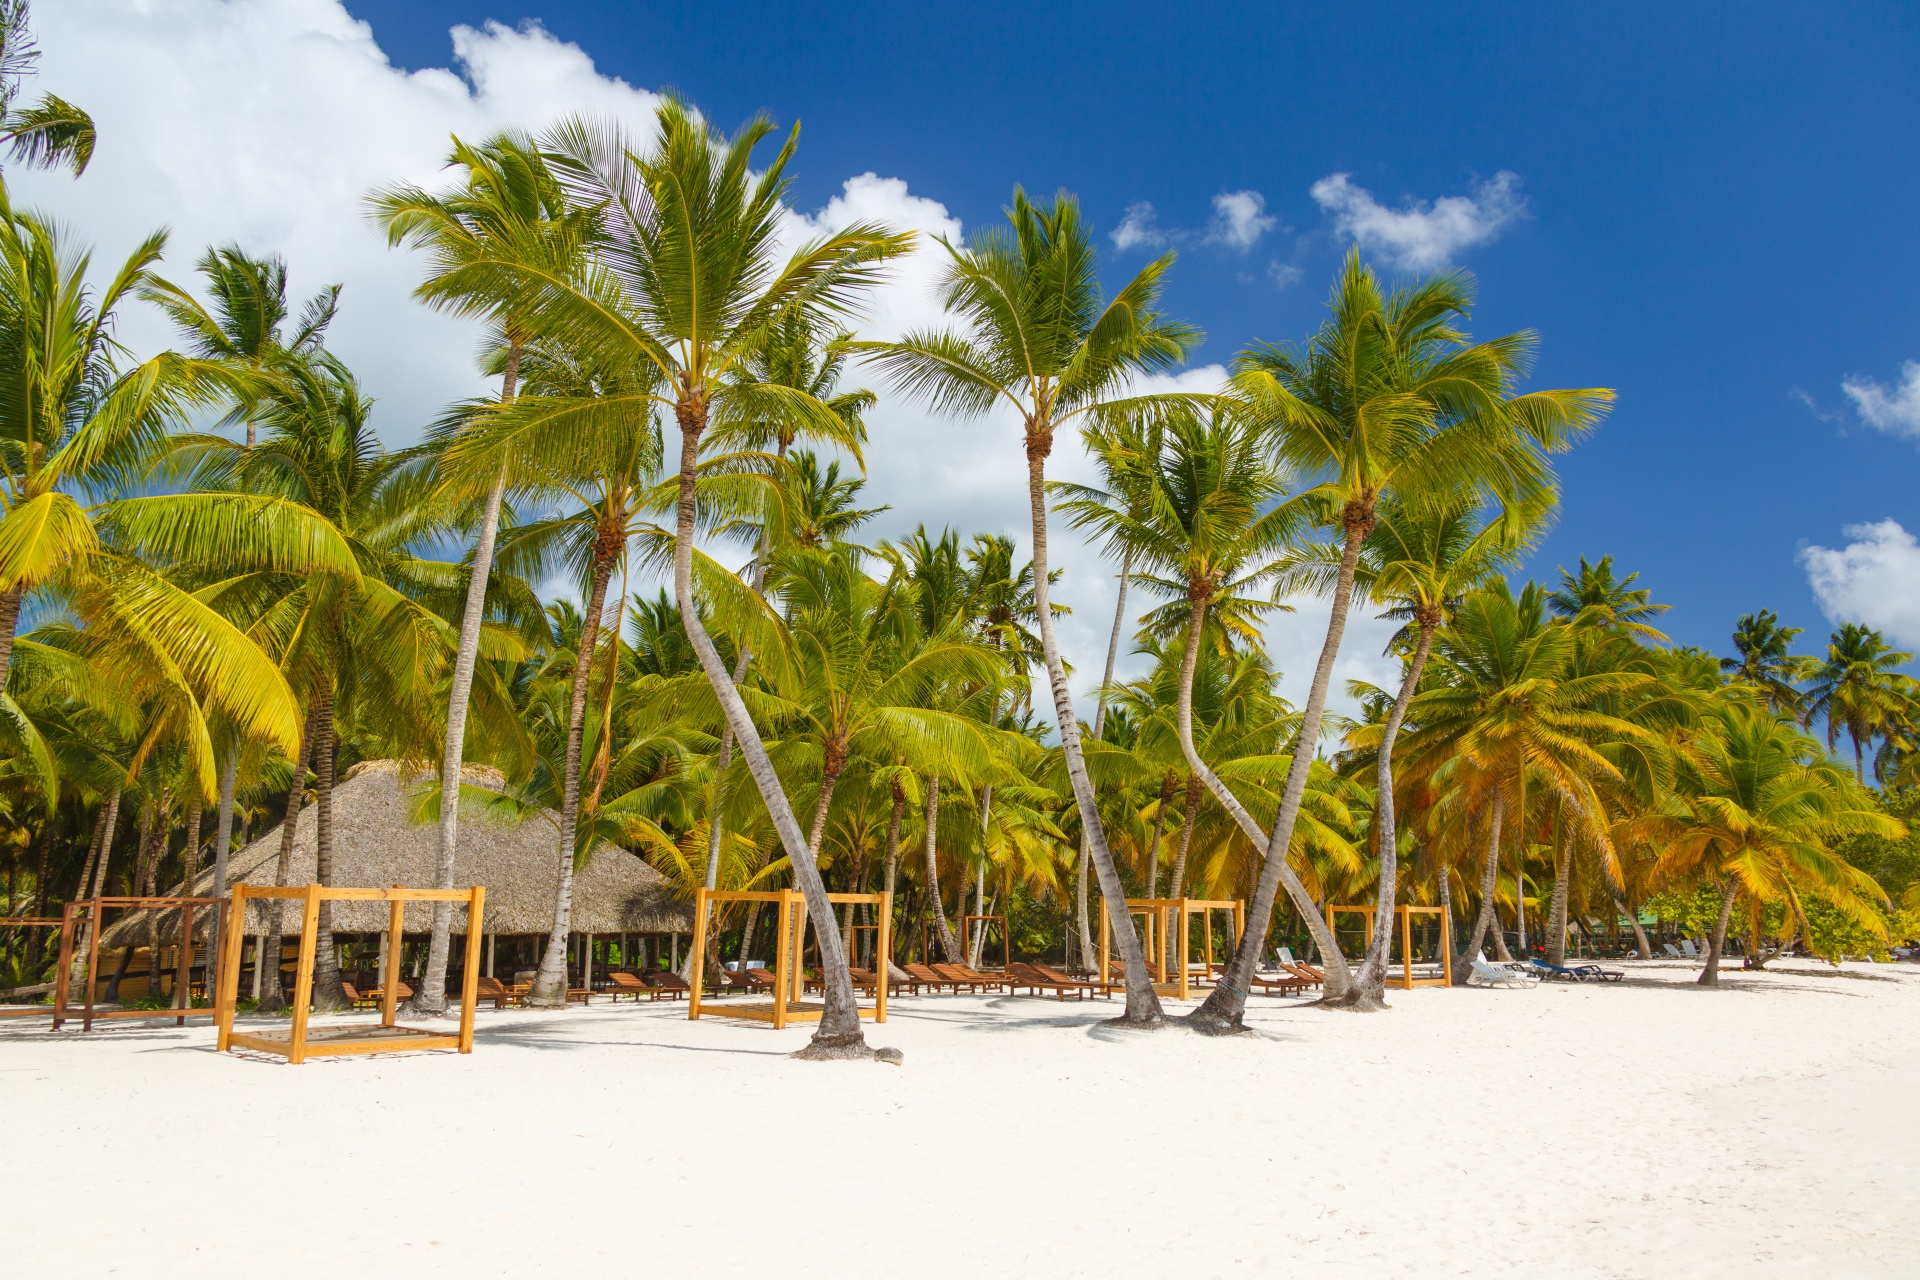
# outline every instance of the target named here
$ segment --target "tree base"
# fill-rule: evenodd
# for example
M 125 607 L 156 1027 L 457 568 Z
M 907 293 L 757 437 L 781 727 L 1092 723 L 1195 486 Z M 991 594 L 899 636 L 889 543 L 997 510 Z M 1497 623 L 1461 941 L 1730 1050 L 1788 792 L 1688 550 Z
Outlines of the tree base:
M 788 1056 L 805 1061 L 874 1061 L 879 1055 L 866 1044 L 863 1033 L 857 1031 L 848 1034 L 831 1036 L 816 1034 L 806 1047 Z
M 1162 1013 L 1154 1012 L 1149 1014 L 1139 1015 L 1128 1013 L 1099 1024 L 1105 1027 L 1129 1031 L 1153 1032 L 1165 1029 L 1170 1025 L 1170 1020 Z
M 1240 1015 L 1229 1017 L 1210 1012 L 1203 1007 L 1187 1015 L 1182 1020 L 1188 1029 L 1198 1034 L 1213 1037 L 1225 1037 L 1251 1033 L 1249 1029 L 1245 1026 Z
M 447 1003 L 443 998 L 436 1007 L 422 1000 L 418 995 L 398 1005 L 397 1012 L 405 1016 L 414 1017 L 436 1018 L 447 1016 Z
M 1363 989 L 1356 985 L 1339 997 L 1324 997 L 1309 1007 L 1321 1009 L 1361 1013 L 1383 1012 L 1391 1010 L 1382 993 Z

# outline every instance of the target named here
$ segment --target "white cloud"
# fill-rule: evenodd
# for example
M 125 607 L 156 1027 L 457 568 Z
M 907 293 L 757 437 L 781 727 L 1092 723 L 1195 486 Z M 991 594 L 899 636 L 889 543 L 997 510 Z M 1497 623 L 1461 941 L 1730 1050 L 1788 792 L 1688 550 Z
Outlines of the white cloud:
M 1258 191 L 1243 190 L 1216 195 L 1212 200 L 1215 214 L 1207 232 L 1206 243 L 1225 245 L 1243 252 L 1249 250 L 1263 235 L 1277 224 L 1277 219 L 1265 213 L 1265 199 Z
M 1493 240 L 1505 226 L 1526 214 L 1525 200 L 1518 194 L 1519 176 L 1505 170 L 1477 186 L 1471 196 L 1447 196 L 1430 204 L 1410 198 L 1400 210 L 1381 205 L 1369 191 L 1353 183 L 1347 173 L 1335 173 L 1314 183 L 1309 194 L 1333 218 L 1336 233 L 1354 238 L 1364 249 L 1382 254 L 1399 266 L 1413 270 L 1431 270 L 1448 265 L 1460 251 Z
M 1129 205 L 1119 226 L 1109 234 L 1118 251 L 1125 252 L 1136 247 L 1156 248 L 1165 243 L 1168 236 L 1157 226 L 1157 217 L 1153 204 L 1143 201 Z
M 1276 259 L 1270 261 L 1267 270 L 1267 275 L 1277 288 L 1284 289 L 1299 281 L 1304 273 L 1301 267 L 1293 264 L 1283 263 Z
M 1877 628 L 1893 640 L 1908 647 L 1920 647 L 1920 542 L 1897 521 L 1890 520 L 1847 526 L 1843 531 L 1850 543 L 1838 550 L 1814 545 L 1802 549 L 1798 557 L 1824 614 L 1833 622 L 1855 622 Z
M 1902 364 L 1900 380 L 1896 386 L 1889 387 L 1871 378 L 1856 376 L 1843 380 L 1842 390 L 1852 400 L 1861 419 L 1869 425 L 1889 434 L 1906 438 L 1920 438 L 1920 362 L 1907 361 Z

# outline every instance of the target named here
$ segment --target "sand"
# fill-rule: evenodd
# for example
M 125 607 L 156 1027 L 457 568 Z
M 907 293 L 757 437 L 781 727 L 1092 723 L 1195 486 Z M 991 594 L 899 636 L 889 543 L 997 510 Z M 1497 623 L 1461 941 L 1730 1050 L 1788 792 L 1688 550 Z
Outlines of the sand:
M 1390 1013 L 1360 1017 L 1257 996 L 1247 1038 L 1112 1032 L 1110 1004 L 961 996 L 904 998 L 869 1041 L 903 1049 L 905 1066 L 790 1062 L 807 1033 L 715 1019 L 687 1023 L 683 1003 L 481 1014 L 475 1051 L 284 1062 L 213 1052 L 210 1028 L 116 1028 L 83 1035 L 12 1024 L 0 1029 L 10 1214 L 0 1273 L 25 1276 L 317 1276 L 379 1265 L 381 1275 L 1301 1276 L 1860 1277 L 1911 1275 L 1920 1263 L 1920 967 L 1795 965 L 1697 990 L 1689 964 L 1641 962 L 1622 985 L 1394 993 Z

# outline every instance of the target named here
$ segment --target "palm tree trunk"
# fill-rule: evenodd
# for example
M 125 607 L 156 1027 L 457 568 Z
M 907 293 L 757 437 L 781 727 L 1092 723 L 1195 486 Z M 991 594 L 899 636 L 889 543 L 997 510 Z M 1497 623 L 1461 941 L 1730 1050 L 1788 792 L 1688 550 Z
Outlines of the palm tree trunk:
M 1397 874 L 1397 832 L 1392 754 L 1398 735 L 1429 656 L 1439 621 L 1437 617 L 1421 622 L 1419 642 L 1383 729 L 1376 765 L 1376 807 L 1374 820 L 1379 852 L 1379 872 L 1374 933 L 1355 980 L 1355 993 L 1343 1007 L 1368 1011 L 1385 1008 L 1385 978 L 1396 914 Z
M 1547 929 L 1546 948 L 1548 963 L 1558 966 L 1565 962 L 1572 849 L 1572 840 L 1563 835 L 1562 846 L 1556 865 L 1556 874 Z
M 798 1056 L 815 1059 L 871 1057 L 859 1022 L 858 1007 L 834 918 L 817 865 L 751 717 L 698 614 L 692 588 L 692 546 L 696 513 L 695 483 L 700 437 L 706 425 L 707 409 L 704 389 L 688 390 L 675 407 L 682 434 L 674 566 L 676 601 L 690 642 L 732 730 L 805 897 L 810 918 L 820 942 L 823 977 L 823 1016 L 811 1043 Z
M 459 794 L 464 756 L 464 740 L 479 640 L 485 613 L 485 598 L 496 544 L 507 477 L 504 465 L 487 496 L 474 552 L 474 562 L 467 587 L 448 696 L 448 714 L 440 774 L 440 807 L 435 888 L 452 890 L 457 858 Z M 429 947 L 425 971 L 408 1007 L 417 1015 L 435 1016 L 444 1013 L 452 911 L 451 902 L 432 903 Z M 500 402 L 507 403 L 514 399 L 523 347 L 520 341 L 510 339 Z
M 0 593 L 0 691 L 4 691 L 10 670 L 10 660 L 25 590 L 24 586 L 16 586 Z
M 1097 799 L 1086 769 L 1072 697 L 1058 643 L 1049 598 L 1048 542 L 1044 466 L 1051 441 L 1029 429 L 1027 445 L 1035 608 L 1063 756 L 1082 823 L 1083 834 L 1101 890 L 1112 933 L 1123 957 L 1126 999 L 1121 1025 L 1155 1029 L 1166 1022 L 1148 972 L 1144 951 L 1125 902 L 1125 890 L 1107 844 L 1097 808 Z
M 1155 820 L 1149 846 L 1149 878 L 1146 896 L 1150 899 L 1158 898 L 1158 872 L 1160 851 L 1164 835 L 1166 813 L 1172 797 L 1174 782 L 1171 772 L 1163 775 L 1158 796 Z
M 1726 937 L 1732 909 L 1738 894 L 1737 882 L 1729 880 L 1722 887 L 1723 899 L 1714 930 L 1710 938 L 1709 950 L 1705 966 L 1697 980 L 1697 985 L 1718 986 L 1719 968 L 1724 951 Z
M 1131 550 L 1123 554 L 1115 611 L 1105 662 L 1101 689 L 1097 698 L 1092 733 L 1096 741 L 1102 737 L 1108 705 L 1108 690 L 1111 686 L 1125 619 L 1125 607 L 1130 580 Z M 1091 931 L 1088 888 L 1090 847 L 1087 833 L 1083 824 L 1076 874 L 1075 908 L 1082 969 L 1091 973 L 1097 963 Z
M 334 720 L 334 691 L 329 683 L 320 694 L 321 711 L 318 720 L 315 750 L 316 798 L 316 879 L 322 886 L 333 887 L 333 793 L 337 752 L 337 730 Z M 317 1012 L 336 1012 L 346 1007 L 332 925 L 332 902 L 320 902 L 316 931 L 313 1009 Z
M 1333 598 L 1329 624 L 1310 690 L 1272 834 L 1263 832 L 1232 793 L 1203 761 L 1193 745 L 1191 693 L 1208 596 L 1192 594 L 1189 633 L 1183 659 L 1178 708 L 1179 737 L 1189 765 L 1255 846 L 1265 850 L 1245 930 L 1224 978 L 1188 1021 L 1205 1034 L 1233 1034 L 1241 1030 L 1247 991 L 1265 946 L 1279 889 L 1283 884 L 1323 958 L 1325 1002 L 1338 1004 L 1346 997 L 1353 980 L 1344 959 L 1312 896 L 1288 864 L 1288 854 L 1315 751 L 1328 688 L 1344 630 L 1361 546 L 1371 525 L 1371 518 L 1361 519 L 1350 508 L 1345 521 L 1346 540 Z
M 896 780 L 891 787 L 893 801 L 889 819 L 886 841 L 886 858 L 883 884 L 889 903 L 895 900 L 899 859 L 901 827 L 907 801 L 904 791 Z M 876 958 L 875 971 L 879 969 L 882 960 L 889 965 L 894 975 L 904 980 L 907 975 L 896 967 L 891 965 L 891 957 Z
M 313 751 L 318 706 L 309 710 L 303 729 L 297 760 L 294 767 L 281 828 L 281 840 L 276 863 L 274 885 L 283 888 L 287 883 L 308 766 Z M 285 1007 L 285 1000 L 279 984 L 286 900 L 275 900 L 271 909 L 271 920 L 262 954 L 256 957 L 257 972 L 265 975 L 258 1006 L 261 1012 L 275 1012 Z
M 537 1007 L 565 1008 L 567 993 L 567 961 L 578 820 L 585 716 L 594 652 L 610 579 L 622 546 L 603 529 L 595 557 L 579 647 L 575 657 L 564 764 L 559 846 L 559 871 L 552 928 L 541 963 L 526 998 L 528 1005 Z
M 1487 847 L 1480 884 L 1480 903 L 1474 927 L 1466 945 L 1454 966 L 1457 984 L 1464 984 L 1470 972 L 1470 961 L 1482 952 L 1490 924 L 1494 924 L 1494 898 L 1497 881 L 1498 863 L 1504 816 L 1504 793 L 1496 789 L 1491 810 Z
M 117 782 L 102 808 L 97 856 L 90 859 L 89 866 L 78 887 L 77 897 L 95 899 L 100 896 L 111 851 L 122 795 L 122 786 Z M 98 927 L 98 911 L 89 911 L 73 959 L 73 971 L 67 976 L 71 984 L 82 984 L 89 979 L 85 971 L 93 931 Z
M 141 808 L 139 850 L 132 892 L 149 897 L 154 896 L 156 874 L 161 855 L 166 845 L 169 826 L 165 817 L 170 800 L 167 789 L 163 786 L 157 823 L 153 801 L 144 802 Z M 159 978 L 159 925 L 157 912 L 149 909 L 145 914 L 145 931 L 148 952 L 147 995 L 158 996 Z M 110 1000 L 117 1000 L 120 974 L 116 974 Z
M 1177 898 L 1184 896 L 1187 866 L 1195 824 L 1204 795 L 1204 784 L 1197 776 L 1190 773 L 1185 790 L 1185 805 L 1181 829 L 1168 890 L 1168 897 Z
M 1614 894 L 1613 901 L 1619 914 L 1629 921 L 1636 940 L 1636 948 L 1639 958 L 1650 960 L 1653 956 L 1650 942 L 1638 918 L 1638 909 L 1629 905 L 1620 894 Z
M 239 743 L 237 734 L 229 745 L 221 770 L 213 862 L 214 877 L 212 887 L 212 896 L 225 897 L 227 893 L 228 858 L 233 826 Z
M 939 804 L 940 778 L 936 775 L 929 778 L 924 847 L 926 867 L 927 895 L 937 922 L 937 936 L 947 963 L 961 963 L 963 958 L 960 946 L 951 929 L 940 886 L 937 861 L 937 824 Z
M 975 908 L 973 913 L 977 918 L 968 939 L 968 966 L 977 969 L 980 964 L 987 923 L 984 917 L 987 913 L 985 894 L 987 859 L 983 850 L 983 855 L 976 865 Z

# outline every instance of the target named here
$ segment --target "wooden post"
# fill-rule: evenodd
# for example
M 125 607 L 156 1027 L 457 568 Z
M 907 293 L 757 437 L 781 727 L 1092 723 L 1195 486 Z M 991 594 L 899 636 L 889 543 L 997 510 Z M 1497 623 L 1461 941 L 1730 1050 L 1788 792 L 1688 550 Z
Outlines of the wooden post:
M 874 967 L 877 979 L 876 998 L 876 1022 L 885 1023 L 887 1016 L 887 1006 L 891 967 L 891 928 L 892 894 L 882 893 L 880 902 L 881 910 L 876 946 L 877 962 Z
M 221 957 L 221 975 L 216 1007 L 217 1051 L 228 1052 L 236 1010 L 239 972 L 245 925 L 245 885 L 235 885 L 227 909 L 226 929 L 227 939 Z
M 295 997 L 289 1047 L 289 1064 L 304 1063 L 308 1017 L 311 998 L 321 886 L 310 883 L 306 888 L 302 921 L 302 932 L 296 976 Z
M 1413 989 L 1413 981 L 1411 955 L 1412 950 L 1411 915 L 1406 905 L 1402 904 L 1397 907 L 1401 926 L 1403 954 L 1402 958 L 1403 978 L 1403 989 L 1409 990 Z
M 190 973 L 192 958 L 191 929 L 193 906 L 183 900 L 180 905 L 181 919 L 181 934 L 179 954 L 177 958 L 176 977 L 175 1007 L 183 1011 L 182 1016 L 176 1018 L 176 1026 L 184 1027 L 186 1023 L 184 1011 L 191 1008 Z
M 1179 970 L 1179 998 L 1185 1000 L 1189 998 L 1190 987 L 1189 962 L 1189 919 L 1187 899 L 1180 898 L 1176 910 L 1179 922 L 1178 956 Z
M 781 1031 L 786 1026 L 788 984 L 787 977 L 792 937 L 791 902 L 786 892 L 782 891 L 778 900 L 778 914 L 776 936 L 774 1011 L 774 1028 Z
M 695 930 L 692 936 L 691 975 L 689 998 L 689 1021 L 699 1018 L 703 980 L 705 939 L 707 935 L 707 922 L 711 907 L 709 892 L 703 887 L 696 890 Z M 671 935 L 674 964 L 677 968 L 677 932 Z
M 595 935 L 591 932 L 583 932 L 582 988 L 591 993 L 592 987 L 593 947 Z
M 404 919 L 404 902 L 397 899 L 390 903 L 389 922 L 383 949 L 386 961 L 382 979 L 382 1026 L 395 1026 L 398 987 L 399 983 Z
M 488 933 L 486 937 L 486 975 L 490 978 L 495 977 L 495 954 L 497 943 L 497 933 Z
M 1234 914 L 1234 946 L 1236 953 L 1239 946 L 1245 930 L 1244 911 L 1244 899 L 1235 899 L 1233 908 Z M 1263 948 L 1265 939 L 1263 938 L 1262 942 Z
M 1100 914 L 1099 965 L 1099 982 L 1105 984 L 1109 981 L 1110 961 L 1109 953 L 1111 929 L 1111 923 L 1106 902 L 1102 898 Z
M 1439 913 L 1441 922 L 1440 935 L 1443 974 L 1449 989 L 1453 984 L 1452 957 L 1452 949 L 1450 927 L 1450 911 L 1443 910 Z
M 103 930 L 102 910 L 97 899 L 90 905 L 89 952 L 86 972 L 85 1005 L 82 1031 L 91 1031 L 94 1013 L 96 978 L 101 934 Z
M 63 905 L 59 962 L 55 977 L 53 1029 L 57 1031 L 65 1020 L 69 991 L 73 958 L 73 921 L 74 903 L 70 902 Z
M 806 934 L 809 921 L 803 895 L 798 891 L 789 889 L 787 893 L 793 897 L 794 941 L 791 956 L 791 972 L 790 1003 L 798 1003 L 804 999 L 804 961 Z
M 477 982 L 480 958 L 480 945 L 484 923 L 485 886 L 475 885 L 471 890 L 469 901 L 469 922 L 465 950 L 458 1052 L 471 1054 L 477 1001 Z

